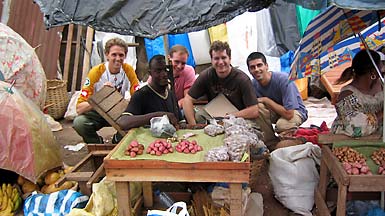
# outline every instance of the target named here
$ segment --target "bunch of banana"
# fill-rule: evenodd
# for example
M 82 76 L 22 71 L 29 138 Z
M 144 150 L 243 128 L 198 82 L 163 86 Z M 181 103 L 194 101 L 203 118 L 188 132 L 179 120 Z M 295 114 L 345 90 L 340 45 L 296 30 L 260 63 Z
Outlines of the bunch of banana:
M 17 189 L 10 184 L 3 183 L 1 186 L 0 193 L 0 216 L 13 216 L 15 211 L 19 208 L 22 202 L 22 199 Z

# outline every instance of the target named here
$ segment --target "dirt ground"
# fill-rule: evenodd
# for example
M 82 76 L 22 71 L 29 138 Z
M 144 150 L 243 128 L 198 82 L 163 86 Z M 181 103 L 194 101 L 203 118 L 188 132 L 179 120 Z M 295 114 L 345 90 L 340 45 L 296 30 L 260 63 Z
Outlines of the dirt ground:
M 255 179 L 250 185 L 252 189 L 252 192 L 256 192 L 261 193 L 263 197 L 264 213 L 265 216 L 278 216 L 293 215 L 293 213 L 291 212 L 278 202 L 274 197 L 273 190 L 270 179 L 267 172 L 268 165 L 267 162 L 262 164 L 261 168 L 256 172 Z M 57 140 L 61 147 L 62 156 L 65 163 L 72 166 L 78 163 L 88 152 L 86 147 L 82 148 L 79 152 L 70 151 L 64 148 L 64 146 L 69 145 L 75 145 L 82 142 L 81 137 L 73 130 L 72 125 L 72 121 L 63 120 L 60 122 L 63 126 L 63 130 L 54 133 Z M 110 142 L 113 134 L 116 132 L 111 126 L 107 128 L 103 128 L 99 133 L 100 135 L 104 137 L 105 142 Z

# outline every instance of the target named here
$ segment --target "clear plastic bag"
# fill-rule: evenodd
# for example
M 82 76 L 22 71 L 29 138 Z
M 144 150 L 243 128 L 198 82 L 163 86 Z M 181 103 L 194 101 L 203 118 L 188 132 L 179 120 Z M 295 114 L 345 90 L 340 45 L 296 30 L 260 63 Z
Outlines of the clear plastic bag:
M 171 124 L 166 114 L 161 117 L 155 117 L 150 120 L 151 128 L 150 127 L 151 132 L 154 137 L 164 138 L 175 137 L 176 135 L 176 131 L 175 127 Z
M 228 149 L 226 146 L 219 146 L 221 147 L 216 147 L 209 150 L 206 154 L 204 160 L 205 158 L 205 161 L 213 162 L 220 161 L 227 161 L 229 160 Z
M 225 133 L 224 132 L 224 127 L 220 125 L 208 124 L 210 125 L 207 125 L 204 129 L 204 133 L 208 135 L 213 137 L 217 135 Z
M 239 161 L 241 160 L 243 155 L 248 148 L 249 147 L 250 139 L 246 135 L 236 134 L 237 135 L 233 135 L 224 139 L 224 145 L 227 146 L 228 150 L 228 153 L 230 157 L 230 160 L 235 161 Z
M 223 119 L 223 126 L 226 128 L 230 127 L 234 125 L 245 126 L 247 126 L 247 124 L 246 120 L 242 118 L 238 118 L 232 115 L 230 115 L 228 119 Z

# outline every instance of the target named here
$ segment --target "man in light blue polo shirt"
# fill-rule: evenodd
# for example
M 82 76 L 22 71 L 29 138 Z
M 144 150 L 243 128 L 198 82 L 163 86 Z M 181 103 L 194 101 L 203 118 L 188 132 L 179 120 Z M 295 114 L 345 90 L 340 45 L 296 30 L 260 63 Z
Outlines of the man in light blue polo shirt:
M 276 124 L 276 132 L 280 133 L 289 129 L 299 127 L 308 117 L 307 112 L 300 94 L 294 83 L 289 81 L 288 74 L 279 72 L 270 72 L 266 61 L 266 57 L 260 52 L 253 52 L 248 56 L 247 61 L 248 69 L 254 78 L 252 82 L 256 94 L 258 98 L 259 106 L 263 106 L 269 110 L 271 122 Z

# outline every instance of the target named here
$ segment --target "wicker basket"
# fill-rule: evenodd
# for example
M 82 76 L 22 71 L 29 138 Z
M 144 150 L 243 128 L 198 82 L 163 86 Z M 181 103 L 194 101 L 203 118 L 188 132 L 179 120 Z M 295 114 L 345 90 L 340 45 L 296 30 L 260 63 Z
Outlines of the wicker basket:
M 68 98 L 66 81 L 62 80 L 47 80 L 47 88 L 46 105 L 48 113 L 51 116 L 55 119 L 59 119 L 63 117 L 66 111 L 69 102 L 69 98 Z

